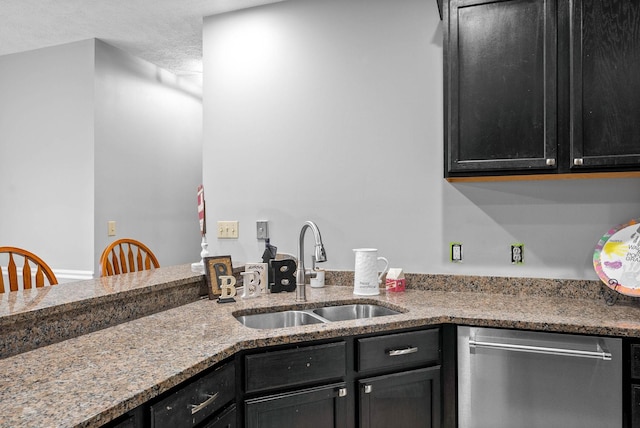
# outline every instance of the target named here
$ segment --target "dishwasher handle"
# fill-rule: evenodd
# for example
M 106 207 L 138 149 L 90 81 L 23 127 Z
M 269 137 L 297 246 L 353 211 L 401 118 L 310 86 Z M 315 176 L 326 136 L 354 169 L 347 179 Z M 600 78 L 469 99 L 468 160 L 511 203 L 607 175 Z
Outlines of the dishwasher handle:
M 597 351 L 589 351 L 559 348 L 544 347 L 529 345 L 524 345 L 505 343 L 500 343 L 481 341 L 469 338 L 469 345 L 470 349 L 477 348 L 494 349 L 498 350 L 533 353 L 552 355 L 563 356 L 597 359 L 608 361 L 612 360 L 612 355 L 601 343 L 597 343 Z

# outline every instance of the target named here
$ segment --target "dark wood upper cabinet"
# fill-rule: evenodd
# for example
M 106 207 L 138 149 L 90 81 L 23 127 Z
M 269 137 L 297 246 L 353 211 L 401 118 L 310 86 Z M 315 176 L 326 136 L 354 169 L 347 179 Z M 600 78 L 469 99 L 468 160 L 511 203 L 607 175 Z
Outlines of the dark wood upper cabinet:
M 445 38 L 446 77 L 448 81 L 447 106 L 447 172 L 489 171 L 556 168 L 556 19 L 555 2 L 547 0 L 507 0 L 503 1 L 451 0 L 448 4 L 448 20 Z
M 640 3 L 636 0 L 572 0 L 571 39 L 571 167 L 575 169 L 597 167 L 640 166 Z
M 487 176 L 640 170 L 640 26 L 640 2 L 632 0 L 443 0 L 445 121 L 445 177 Z

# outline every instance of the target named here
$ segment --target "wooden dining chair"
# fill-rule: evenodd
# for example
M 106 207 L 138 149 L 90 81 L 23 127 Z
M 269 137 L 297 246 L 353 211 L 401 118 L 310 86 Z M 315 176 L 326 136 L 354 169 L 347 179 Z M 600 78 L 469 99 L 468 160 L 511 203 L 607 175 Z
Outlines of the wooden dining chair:
M 101 277 L 109 276 L 124 273 L 147 270 L 160 267 L 158 260 L 151 250 L 144 244 L 136 240 L 127 238 L 123 238 L 115 241 L 108 245 L 104 250 L 100 258 L 101 273 Z
M 50 286 L 58 284 L 57 279 L 50 267 L 40 258 L 34 254 L 26 250 L 15 247 L 0 247 L 0 254 L 8 254 L 7 276 L 9 283 L 9 291 L 18 291 L 20 283 L 18 279 L 18 268 L 14 258 L 23 259 L 22 272 L 22 289 L 32 289 L 32 265 L 36 269 L 35 278 L 35 286 L 38 288 L 45 286 L 45 276 Z M 0 293 L 5 293 L 4 276 L 4 271 L 0 263 Z

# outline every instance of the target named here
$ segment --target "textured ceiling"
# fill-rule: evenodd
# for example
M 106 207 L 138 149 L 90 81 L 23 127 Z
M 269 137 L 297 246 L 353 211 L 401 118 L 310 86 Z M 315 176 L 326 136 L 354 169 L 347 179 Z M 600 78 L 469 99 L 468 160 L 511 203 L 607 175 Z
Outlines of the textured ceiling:
M 281 1 L 277 0 L 0 0 L 0 55 L 9 54 L 93 38 L 98 38 L 123 50 L 179 75 L 201 81 L 202 65 L 202 18 L 211 15 Z

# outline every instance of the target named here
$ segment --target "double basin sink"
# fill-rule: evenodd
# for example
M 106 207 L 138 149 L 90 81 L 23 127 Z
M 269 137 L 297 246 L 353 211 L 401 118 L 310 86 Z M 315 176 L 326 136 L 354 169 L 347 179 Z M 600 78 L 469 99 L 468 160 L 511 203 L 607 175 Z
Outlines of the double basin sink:
M 255 314 L 243 315 L 236 316 L 236 319 L 246 327 L 260 329 L 266 329 L 281 328 L 350 320 L 376 317 L 400 314 L 401 312 L 376 304 L 365 304 L 359 303 L 355 304 L 332 306 L 326 306 L 313 309 L 297 310 L 288 310 L 275 312 Z

